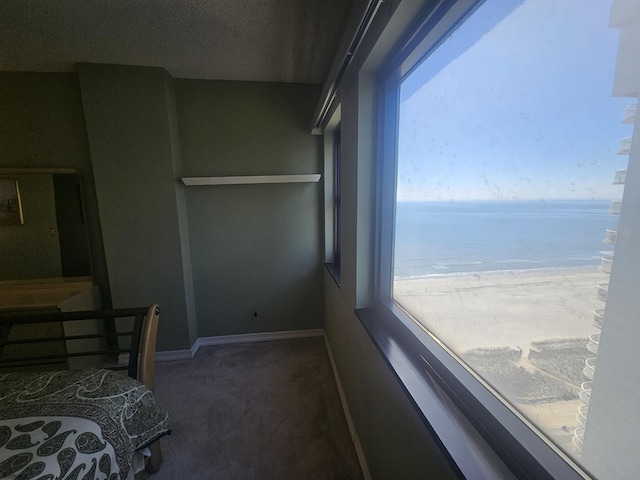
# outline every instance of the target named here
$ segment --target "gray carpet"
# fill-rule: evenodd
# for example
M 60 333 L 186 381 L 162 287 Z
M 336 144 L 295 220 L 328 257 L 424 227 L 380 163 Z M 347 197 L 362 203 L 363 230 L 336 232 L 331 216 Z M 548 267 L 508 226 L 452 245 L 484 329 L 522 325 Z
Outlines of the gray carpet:
M 202 347 L 193 360 L 157 363 L 156 368 L 156 395 L 171 414 L 174 433 L 162 440 L 164 462 L 158 474 L 143 476 L 149 480 L 180 479 L 258 479 L 262 480 L 277 479 L 363 479 L 347 426 L 323 337 L 244 344 Z

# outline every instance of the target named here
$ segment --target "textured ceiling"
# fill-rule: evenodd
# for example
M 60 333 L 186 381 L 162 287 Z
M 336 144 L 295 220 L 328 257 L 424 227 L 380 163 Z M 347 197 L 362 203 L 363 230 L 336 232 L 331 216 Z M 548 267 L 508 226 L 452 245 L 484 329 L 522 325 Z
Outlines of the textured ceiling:
M 324 81 L 340 39 L 353 0 L 0 0 L 0 71 L 72 71 L 76 62 L 104 63 L 163 67 L 174 77 L 236 80 L 317 83 Z

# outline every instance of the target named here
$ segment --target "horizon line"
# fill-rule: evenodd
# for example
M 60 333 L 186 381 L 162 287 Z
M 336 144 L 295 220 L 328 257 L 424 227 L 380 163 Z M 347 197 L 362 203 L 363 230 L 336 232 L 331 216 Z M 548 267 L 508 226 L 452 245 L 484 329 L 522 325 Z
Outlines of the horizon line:
M 508 199 L 485 198 L 469 199 L 452 199 L 448 200 L 430 199 L 397 199 L 396 202 L 409 203 L 429 202 L 440 203 L 476 202 L 486 201 L 495 202 L 514 202 L 537 201 L 543 202 L 552 201 L 604 201 L 608 202 L 615 201 L 620 201 L 620 199 L 602 198 L 535 198 Z

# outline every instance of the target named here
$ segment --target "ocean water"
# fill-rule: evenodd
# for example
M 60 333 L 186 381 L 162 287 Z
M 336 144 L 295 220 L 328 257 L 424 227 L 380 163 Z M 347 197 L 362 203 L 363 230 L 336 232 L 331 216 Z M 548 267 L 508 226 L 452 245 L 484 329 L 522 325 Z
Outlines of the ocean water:
M 549 201 L 526 201 L 401 202 L 397 203 L 394 266 L 394 278 L 412 278 L 466 272 L 598 266 L 603 253 L 611 253 L 613 246 L 603 243 L 607 229 L 616 229 L 618 217 L 608 213 L 610 202 L 605 200 L 559 200 Z

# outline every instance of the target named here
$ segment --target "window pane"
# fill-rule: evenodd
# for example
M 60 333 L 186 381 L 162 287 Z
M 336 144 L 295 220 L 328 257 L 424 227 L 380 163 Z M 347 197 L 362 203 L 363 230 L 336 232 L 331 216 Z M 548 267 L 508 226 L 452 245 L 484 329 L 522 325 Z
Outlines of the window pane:
M 633 478 L 640 465 L 632 450 L 640 441 L 640 376 L 632 365 L 640 365 L 640 323 L 638 319 L 640 284 L 635 274 L 640 270 L 639 230 L 640 180 L 633 138 L 637 92 L 640 88 L 637 63 L 640 40 L 640 4 L 629 0 L 525 0 L 518 2 L 486 1 L 400 84 L 393 300 L 425 327 L 563 451 L 601 479 Z

